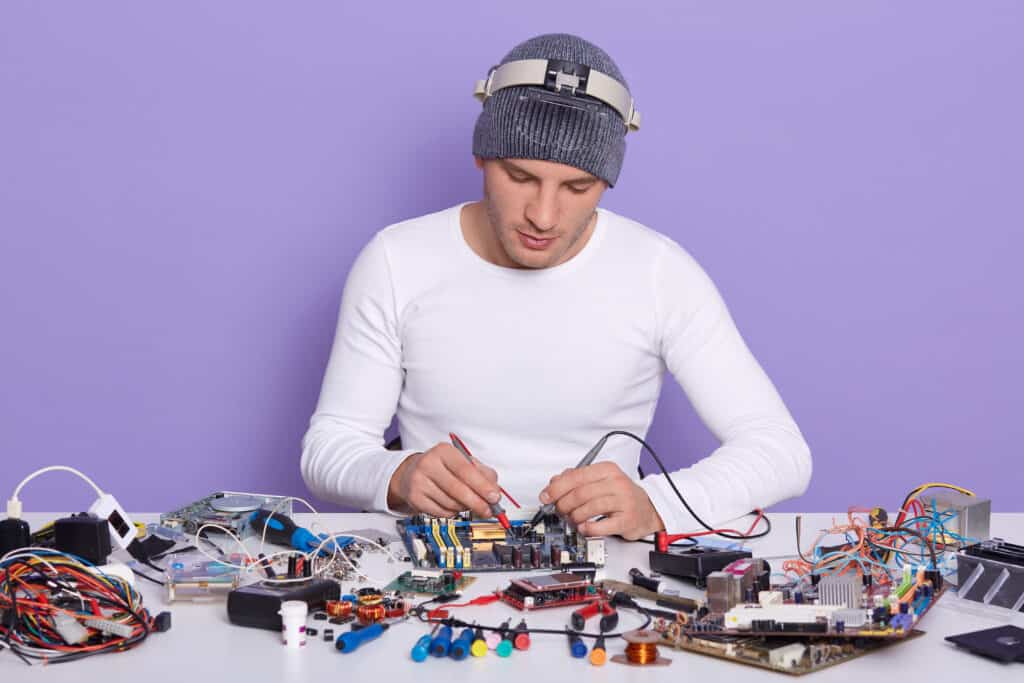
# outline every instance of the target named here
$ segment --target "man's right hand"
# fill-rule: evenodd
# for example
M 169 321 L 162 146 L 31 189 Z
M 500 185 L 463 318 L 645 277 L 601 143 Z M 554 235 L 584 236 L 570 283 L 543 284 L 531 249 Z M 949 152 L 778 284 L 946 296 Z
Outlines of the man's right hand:
M 388 506 L 393 510 L 420 512 L 437 517 L 451 517 L 464 510 L 469 510 L 479 517 L 491 517 L 489 502 L 498 502 L 501 496 L 497 482 L 497 473 L 492 469 L 477 462 L 470 463 L 452 444 L 442 442 L 422 453 L 415 453 L 404 460 L 392 476 L 388 491 Z

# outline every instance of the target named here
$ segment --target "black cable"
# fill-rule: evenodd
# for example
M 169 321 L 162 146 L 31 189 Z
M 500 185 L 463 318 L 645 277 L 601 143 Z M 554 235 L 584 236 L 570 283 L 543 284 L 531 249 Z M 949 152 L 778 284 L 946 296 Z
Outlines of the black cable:
M 760 514 L 766 525 L 766 529 L 759 533 L 747 535 L 741 534 L 734 534 L 724 531 L 718 531 L 708 524 L 695 513 L 681 493 L 673 480 L 669 471 L 650 445 L 642 438 L 630 432 L 622 430 L 613 430 L 604 435 L 601 439 L 603 441 L 614 435 L 622 435 L 637 441 L 651 456 L 661 470 L 676 496 L 690 514 L 705 530 L 710 531 L 721 537 L 733 540 L 751 540 L 761 538 L 768 535 L 772 529 L 771 523 L 768 517 L 762 512 Z M 755 512 L 750 514 L 759 514 Z
M 142 572 L 137 569 L 133 569 L 134 573 L 139 577 L 158 585 L 162 586 L 166 586 L 166 582 L 160 580 L 152 577 L 147 574 Z M 163 571 L 162 569 L 153 565 L 147 561 L 148 562 L 143 563 L 158 570 Z
M 194 545 L 186 545 L 186 546 L 179 548 L 166 551 L 155 555 L 150 558 L 150 560 L 159 560 L 169 556 L 199 549 Z
M 504 629 L 499 626 L 486 626 L 452 617 L 431 619 L 421 616 L 419 617 L 421 622 L 431 624 L 442 624 L 457 628 L 478 628 L 484 631 L 500 632 L 504 630 L 511 632 L 511 628 Z M 620 638 L 628 631 L 616 633 L 591 633 L 574 631 L 575 634 L 585 638 L 594 638 L 603 637 L 607 639 Z M 523 630 L 530 634 L 565 635 L 565 630 L 527 628 Z M 644 608 L 637 606 L 636 610 L 641 613 L 645 620 L 643 624 L 632 630 L 639 630 L 646 629 L 652 621 L 652 617 Z

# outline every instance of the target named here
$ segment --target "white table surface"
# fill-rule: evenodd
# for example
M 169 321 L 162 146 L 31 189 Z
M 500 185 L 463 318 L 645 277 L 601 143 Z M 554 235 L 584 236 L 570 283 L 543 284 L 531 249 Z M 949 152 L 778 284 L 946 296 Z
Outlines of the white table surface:
M 565 636 L 535 635 L 530 649 L 503 659 L 494 655 L 457 661 L 446 658 L 414 663 L 408 654 L 415 641 L 429 629 L 414 620 L 396 625 L 378 639 L 344 655 L 317 635 L 298 651 L 286 650 L 276 632 L 230 625 L 224 602 L 164 604 L 161 587 L 137 580 L 147 608 L 154 614 L 169 608 L 173 615 L 171 631 L 154 634 L 136 649 L 60 665 L 28 667 L 11 653 L 0 651 L 0 681 L 119 681 L 166 682 L 263 680 L 272 681 L 394 681 L 414 676 L 495 683 L 522 683 L 532 676 L 539 681 L 567 681 L 584 674 L 589 683 L 605 681 L 758 680 L 788 680 L 785 675 L 691 653 L 659 648 L 673 663 L 665 668 L 637 668 L 611 663 L 596 668 L 586 659 L 571 659 Z M 889 680 L 894 675 L 919 681 L 1024 680 L 1024 664 L 1003 665 L 959 650 L 943 640 L 944 636 L 1006 624 L 1008 618 L 979 609 L 973 604 L 947 594 L 918 625 L 926 636 L 810 675 L 812 682 Z M 608 562 L 598 578 L 625 580 L 631 566 L 647 570 L 648 545 L 608 539 Z M 756 556 L 771 557 L 795 552 L 794 514 L 773 513 L 773 534 L 750 544 Z M 380 514 L 331 514 L 320 516 L 320 527 L 336 531 L 376 528 L 394 533 L 393 518 Z M 494 626 L 511 617 L 515 625 L 524 614 L 502 603 L 456 610 L 456 616 Z M 1011 540 L 1024 538 L 1024 513 L 993 514 L 991 534 Z M 529 626 L 562 629 L 568 622 L 568 608 L 525 613 Z M 364 556 L 363 569 L 379 578 L 393 578 L 411 565 L 387 563 L 382 554 Z M 465 592 L 468 599 L 505 585 L 511 574 L 485 573 Z M 807 539 L 818 529 L 830 526 L 833 514 L 804 514 L 803 526 Z M 701 593 L 690 583 L 665 578 L 665 582 L 694 598 Z M 633 611 L 621 610 L 620 625 L 626 630 L 641 623 Z M 51 513 L 25 515 L 32 527 L 63 515 Z M 608 642 L 608 656 L 622 652 L 621 639 Z M 158 515 L 136 514 L 136 521 L 154 521 Z M 310 515 L 295 514 L 297 523 L 310 524 Z M 1024 627 L 1024 614 L 1017 614 L 1011 623 Z M 308 622 L 321 630 L 326 622 Z M 336 635 L 348 627 L 338 626 Z

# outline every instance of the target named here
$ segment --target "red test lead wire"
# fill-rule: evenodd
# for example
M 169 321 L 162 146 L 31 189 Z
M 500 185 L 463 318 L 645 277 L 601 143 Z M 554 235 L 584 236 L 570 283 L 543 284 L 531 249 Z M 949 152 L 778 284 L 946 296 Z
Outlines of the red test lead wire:
M 469 455 L 471 458 L 475 458 L 461 439 L 454 433 L 450 432 L 449 436 L 452 441 L 458 445 L 465 454 Z M 499 489 L 504 496 L 517 508 L 521 508 L 517 501 L 502 487 L 499 484 Z
M 742 533 L 736 530 L 730 529 L 716 529 L 699 532 L 695 532 L 678 534 L 668 534 L 665 532 L 656 532 L 655 537 L 655 544 L 659 552 L 667 552 L 670 544 L 680 540 L 724 533 L 730 533 L 739 536 L 744 536 L 749 537 L 760 522 L 764 517 L 763 510 L 757 509 L 757 516 L 746 533 Z

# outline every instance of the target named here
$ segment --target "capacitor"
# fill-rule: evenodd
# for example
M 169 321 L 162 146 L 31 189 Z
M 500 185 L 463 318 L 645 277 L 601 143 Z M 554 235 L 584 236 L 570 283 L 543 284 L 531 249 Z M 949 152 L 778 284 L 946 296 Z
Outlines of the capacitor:
M 561 546 L 553 543 L 550 547 L 550 567 L 556 567 L 560 565 L 561 557 Z
M 793 594 L 793 599 L 794 603 L 799 604 L 803 604 L 804 600 L 803 592 L 799 591 L 795 591 Z
M 297 562 L 296 557 L 293 553 L 288 556 L 287 567 L 287 578 L 297 578 Z
M 539 546 L 530 546 L 530 552 L 531 566 L 538 568 L 541 566 L 541 552 Z
M 835 631 L 838 633 L 845 633 L 845 622 L 842 620 L 836 620 L 835 625 Z
M 748 587 L 745 592 L 745 603 L 753 603 L 757 602 L 755 591 L 754 587 Z
M 523 554 L 522 550 L 520 546 L 515 546 L 512 550 L 512 563 L 514 568 L 519 569 L 522 567 L 523 559 Z

